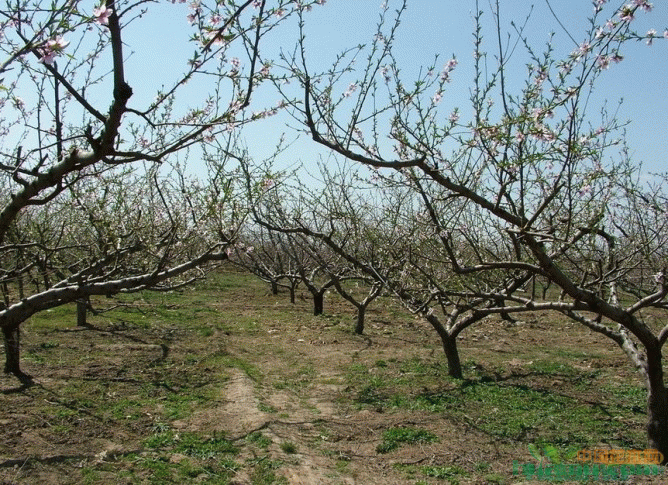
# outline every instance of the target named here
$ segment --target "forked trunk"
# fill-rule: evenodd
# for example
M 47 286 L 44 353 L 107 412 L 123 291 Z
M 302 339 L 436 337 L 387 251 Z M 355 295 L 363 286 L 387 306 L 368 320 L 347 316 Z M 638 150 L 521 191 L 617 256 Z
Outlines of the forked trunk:
M 443 347 L 448 363 L 448 374 L 452 377 L 458 379 L 463 379 L 463 373 L 457 347 L 457 335 L 451 335 L 436 316 L 432 314 L 426 316 L 427 320 L 437 332 L 441 339 Z

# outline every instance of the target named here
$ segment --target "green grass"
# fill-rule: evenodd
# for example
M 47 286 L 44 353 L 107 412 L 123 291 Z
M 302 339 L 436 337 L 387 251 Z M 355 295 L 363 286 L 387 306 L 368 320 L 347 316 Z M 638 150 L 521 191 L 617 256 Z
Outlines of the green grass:
M 266 450 L 272 443 L 271 439 L 267 437 L 260 432 L 256 431 L 247 436 L 246 440 L 251 443 L 253 443 L 262 449 Z
M 395 450 L 404 444 L 432 443 L 438 441 L 438 437 L 432 433 L 424 429 L 405 427 L 400 427 L 396 428 L 392 428 L 384 431 L 381 443 L 375 448 L 378 453 L 387 453 Z
M 558 444 L 584 446 L 600 442 L 602 436 L 612 445 L 630 448 L 642 448 L 645 444 L 645 435 L 640 431 L 629 432 L 627 424 L 613 417 L 631 412 L 639 422 L 644 422 L 645 390 L 634 386 L 605 386 L 598 390 L 605 398 L 596 406 L 575 396 L 561 394 L 559 389 L 500 381 L 487 375 L 483 368 L 470 369 L 468 375 L 473 374 L 474 378 L 462 381 L 450 379 L 444 366 L 412 358 L 399 362 L 388 362 L 386 367 L 376 367 L 372 374 L 365 365 L 352 364 L 347 367 L 347 379 L 353 394 L 354 401 L 361 407 L 369 406 L 379 409 L 414 410 L 443 413 L 458 423 L 463 421 L 496 439 L 509 440 L 529 440 Z M 576 385 L 580 377 L 570 365 L 539 362 L 531 370 L 537 374 L 552 378 L 554 372 L 562 378 L 572 379 Z
M 52 376 L 46 383 L 2 399 L 31 399 L 22 428 L 33 428 L 55 448 L 84 427 L 90 434 L 117 429 L 130 438 L 122 445 L 139 452 L 71 469 L 68 483 L 111 483 L 119 476 L 131 483 L 179 484 L 184 483 L 230 484 L 238 473 L 254 484 L 287 484 L 279 469 L 313 450 L 331 459 L 331 473 L 353 476 L 361 469 L 354 452 L 328 414 L 317 415 L 313 402 L 322 398 L 325 383 L 339 389 L 331 396 L 342 409 L 382 411 L 395 423 L 428 422 L 429 414 L 448 426 L 474 429 L 478 448 L 491 441 L 502 450 L 521 450 L 527 459 L 534 454 L 566 457 L 574 450 L 606 444 L 617 447 L 641 449 L 647 447 L 644 430 L 646 393 L 639 380 L 619 370 L 619 363 L 606 352 L 539 346 L 517 353 L 520 364 L 507 365 L 510 353 L 491 359 L 476 355 L 463 362 L 465 381 L 449 378 L 446 363 L 431 334 L 389 301 L 373 303 L 379 307 L 368 328 L 369 348 L 352 331 L 352 309 L 324 301 L 331 314 L 313 318 L 309 301 L 289 305 L 286 294 L 267 297 L 267 286 L 248 276 L 225 272 L 184 291 L 159 294 L 143 293 L 118 297 L 136 305 L 89 318 L 94 328 L 69 332 L 76 325 L 75 305 L 67 305 L 35 316 L 26 328 L 23 356 L 32 372 Z M 284 435 L 272 442 L 273 428 L 233 440 L 205 429 L 195 433 L 177 431 L 176 420 L 186 420 L 197 413 L 225 405 L 225 384 L 235 368 L 252 379 L 261 411 L 272 414 L 270 421 L 294 419 L 293 410 L 271 400 L 278 394 L 290 397 L 316 426 L 314 436 Z M 456 483 L 470 477 L 482 483 L 505 483 L 497 457 L 486 457 L 492 464 L 481 462 L 480 454 L 463 469 L 449 462 L 426 461 L 411 465 L 394 465 L 396 475 L 404 474 L 411 483 Z M 384 430 L 378 449 L 378 460 L 387 460 L 384 454 L 399 449 L 415 458 L 425 444 L 437 442 L 438 437 L 427 429 L 400 427 Z M 352 351 L 333 364 L 289 342 L 322 334 L 323 347 L 333 345 Z M 266 336 L 269 328 L 278 332 L 280 346 Z M 581 360 L 598 360 L 591 368 L 581 368 Z M 159 352 L 161 343 L 170 349 L 164 356 Z M 114 303 L 99 298 L 96 307 Z M 275 393 L 274 389 L 287 389 L 289 393 Z M 419 341 L 421 346 L 402 346 Z M 260 303 L 252 299 L 264 294 Z M 123 344 L 133 345 L 126 353 Z M 402 414 L 393 421 L 391 413 Z
M 203 463 L 185 458 L 178 461 L 172 461 L 166 457 L 145 457 L 137 458 L 129 462 L 133 469 L 129 471 L 129 476 L 136 479 L 132 483 L 145 483 L 146 478 L 150 484 L 158 484 L 204 483 L 214 485 L 229 485 L 230 480 L 242 465 L 233 460 L 228 459 L 216 460 Z M 148 476 L 143 472 L 149 471 Z
M 297 453 L 298 450 L 296 445 L 293 442 L 287 441 L 280 444 L 280 447 L 283 452 L 289 454 L 293 454 Z
M 457 466 L 438 466 L 422 465 L 424 466 L 412 465 L 396 464 L 394 467 L 404 472 L 408 476 L 413 478 L 417 475 L 443 480 L 450 480 L 450 483 L 458 483 L 457 479 L 467 477 L 470 475 L 464 468 Z
M 526 366 L 530 372 L 547 375 L 574 376 L 579 372 L 568 363 L 564 363 L 551 360 L 537 360 Z
M 274 472 L 282 466 L 282 462 L 270 460 L 267 456 L 248 461 L 253 468 L 253 472 L 251 475 L 251 485 L 288 485 L 288 481 L 286 477 L 278 476 Z

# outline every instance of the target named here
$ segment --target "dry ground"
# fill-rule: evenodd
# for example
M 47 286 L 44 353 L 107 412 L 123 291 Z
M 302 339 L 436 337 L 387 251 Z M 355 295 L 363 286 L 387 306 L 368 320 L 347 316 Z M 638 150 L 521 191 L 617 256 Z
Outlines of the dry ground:
M 262 283 L 248 276 L 226 272 L 192 290 L 173 294 L 132 296 L 133 306 L 90 317 L 91 328 L 74 327 L 74 308 L 63 308 L 32 318 L 23 331 L 23 365 L 35 380 L 27 386 L 10 376 L 0 376 L 0 483 L 99 483 L 326 484 L 511 484 L 548 482 L 513 474 L 513 463 L 537 463 L 535 456 L 551 444 L 563 454 L 582 448 L 644 448 L 644 391 L 623 354 L 611 342 L 552 315 L 532 315 L 515 325 L 492 318 L 466 331 L 459 342 L 467 380 L 461 383 L 448 378 L 438 339 L 430 327 L 408 315 L 389 298 L 380 299 L 369 309 L 366 336 L 353 334 L 353 308 L 334 295 L 327 295 L 325 315 L 313 318 L 307 292 L 292 306 L 286 294 L 270 295 Z M 667 476 L 629 479 L 627 483 L 668 483 Z M 94 306 L 110 305 L 110 301 L 100 300 Z

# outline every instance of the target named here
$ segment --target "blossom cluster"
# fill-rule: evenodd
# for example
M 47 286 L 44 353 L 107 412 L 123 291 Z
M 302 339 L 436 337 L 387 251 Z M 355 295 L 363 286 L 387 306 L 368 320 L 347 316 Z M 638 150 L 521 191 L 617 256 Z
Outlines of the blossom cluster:
M 356 91 L 358 86 L 357 85 L 356 83 L 351 83 L 348 87 L 346 91 L 343 93 L 343 97 L 347 98 L 348 97 L 349 97 Z
M 442 83 L 450 81 L 450 75 L 458 63 L 457 59 L 453 57 L 445 64 L 439 75 L 439 79 Z
M 284 100 L 280 100 L 273 108 L 268 109 L 258 112 L 252 113 L 252 119 L 262 119 L 273 116 L 277 115 L 279 110 L 284 108 L 288 105 Z
M 443 83 L 450 82 L 450 75 L 458 63 L 457 59 L 453 57 L 445 64 L 439 75 L 439 81 L 442 87 Z M 443 94 L 442 89 L 439 89 L 432 97 L 432 104 L 438 104 L 442 100 Z M 433 71 L 429 71 L 429 75 L 431 75 Z
M 96 24 L 103 25 L 108 25 L 109 18 L 113 12 L 113 9 L 108 8 L 104 5 L 93 9 L 94 20 Z
M 59 36 L 46 42 L 41 49 L 41 53 L 40 62 L 45 64 L 52 65 L 56 57 L 69 45 L 69 41 L 64 40 L 63 38 Z

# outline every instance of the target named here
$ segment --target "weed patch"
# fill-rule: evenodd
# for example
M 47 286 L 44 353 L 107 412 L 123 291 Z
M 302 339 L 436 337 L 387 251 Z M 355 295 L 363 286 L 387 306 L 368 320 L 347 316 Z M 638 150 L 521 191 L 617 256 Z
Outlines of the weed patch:
M 386 430 L 383 434 L 383 442 L 376 447 L 376 451 L 379 453 L 387 453 L 396 450 L 403 444 L 432 443 L 438 441 L 438 437 L 426 430 L 417 428 L 400 427 Z

